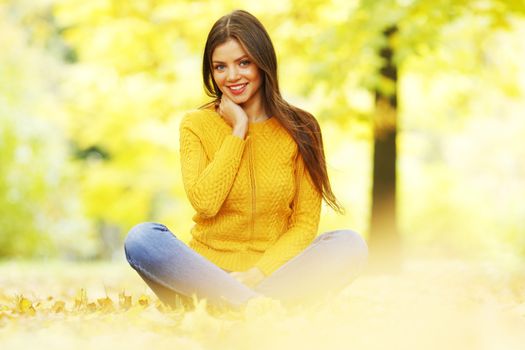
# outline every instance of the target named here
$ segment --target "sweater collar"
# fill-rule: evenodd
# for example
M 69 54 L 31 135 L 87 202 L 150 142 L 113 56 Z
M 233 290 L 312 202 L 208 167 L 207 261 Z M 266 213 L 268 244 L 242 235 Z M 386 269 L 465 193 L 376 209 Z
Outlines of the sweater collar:
M 275 118 L 274 116 L 261 122 L 253 123 L 250 122 L 249 125 L 249 130 L 261 130 L 270 127 L 275 126 L 279 123 L 276 117 Z

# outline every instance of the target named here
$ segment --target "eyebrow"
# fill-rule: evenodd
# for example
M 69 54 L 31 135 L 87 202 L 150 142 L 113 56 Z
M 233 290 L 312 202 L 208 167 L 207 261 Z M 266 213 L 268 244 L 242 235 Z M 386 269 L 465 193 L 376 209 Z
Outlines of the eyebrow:
M 249 58 L 248 55 L 244 55 L 239 58 L 235 60 L 235 62 L 239 61 L 245 58 Z M 212 61 L 212 63 L 224 63 L 226 62 L 218 61 L 214 61 L 216 60 Z

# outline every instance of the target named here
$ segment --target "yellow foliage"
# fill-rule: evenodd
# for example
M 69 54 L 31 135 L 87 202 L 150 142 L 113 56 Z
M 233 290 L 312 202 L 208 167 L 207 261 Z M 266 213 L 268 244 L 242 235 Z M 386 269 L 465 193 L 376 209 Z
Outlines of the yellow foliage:
M 15 309 L 17 313 L 32 316 L 34 316 L 36 313 L 35 309 L 31 301 L 23 296 L 19 296 L 17 299 L 16 304 L 16 309 Z
M 0 339 L 3 349 L 30 349 L 37 343 L 42 350 L 59 348 L 90 349 L 96 344 L 97 348 L 108 349 L 118 346 L 137 350 L 146 345 L 153 348 L 171 348 L 174 344 L 187 349 L 318 349 L 322 348 L 335 349 L 351 347 L 362 349 L 439 349 L 462 350 L 471 348 L 519 350 L 525 340 L 523 330 L 525 326 L 525 281 L 523 269 L 510 269 L 489 263 L 446 259 L 407 259 L 399 274 L 363 275 L 338 293 L 312 304 L 289 307 L 269 298 L 253 298 L 240 310 L 220 310 L 210 307 L 204 299 L 194 298 L 190 306 L 172 309 L 162 306 L 151 292 L 144 293 L 145 284 L 129 266 L 111 264 L 83 266 L 61 264 L 53 268 L 30 265 L 20 266 L 0 264 L 0 275 L 7 285 L 15 285 L 18 296 L 11 297 L 0 290 Z M 112 280 L 112 286 L 102 288 L 100 280 Z M 124 292 L 121 286 L 130 287 L 129 292 Z

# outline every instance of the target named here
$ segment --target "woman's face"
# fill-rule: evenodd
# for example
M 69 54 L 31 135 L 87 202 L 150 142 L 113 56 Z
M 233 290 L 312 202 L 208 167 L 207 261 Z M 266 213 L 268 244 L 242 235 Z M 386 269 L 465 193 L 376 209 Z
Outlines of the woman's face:
M 243 104 L 250 103 L 260 98 L 260 94 L 261 76 L 258 68 L 237 40 L 233 39 L 229 39 L 228 41 L 216 47 L 212 54 L 212 63 L 213 79 L 223 94 L 225 94 L 237 104 Z

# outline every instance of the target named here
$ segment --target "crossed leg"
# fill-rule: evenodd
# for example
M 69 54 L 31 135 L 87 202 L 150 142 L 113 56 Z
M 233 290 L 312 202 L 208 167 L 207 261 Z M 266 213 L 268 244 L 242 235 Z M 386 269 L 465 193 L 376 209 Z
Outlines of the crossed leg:
M 349 230 L 338 230 L 325 233 L 317 237 L 305 250 L 282 266 L 253 289 L 251 289 L 238 281 L 226 272 L 190 248 L 172 234 L 164 225 L 156 223 L 141 223 L 131 229 L 126 239 L 125 248 L 127 260 L 159 298 L 162 302 L 173 306 L 176 297 L 187 298 L 194 294 L 200 298 L 206 298 L 212 305 L 240 307 L 250 299 L 259 296 L 266 296 L 287 302 L 312 299 L 322 295 L 342 288 L 352 281 L 365 265 L 368 252 L 366 244 L 358 234 Z

